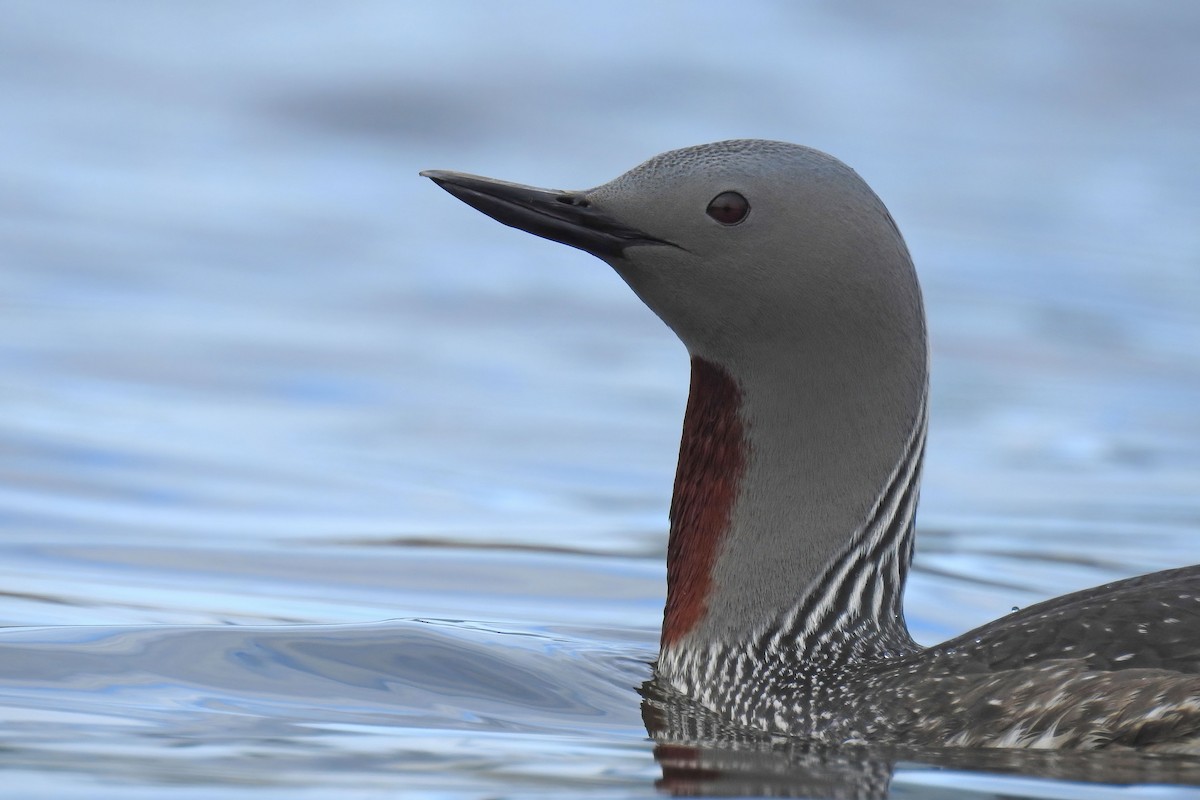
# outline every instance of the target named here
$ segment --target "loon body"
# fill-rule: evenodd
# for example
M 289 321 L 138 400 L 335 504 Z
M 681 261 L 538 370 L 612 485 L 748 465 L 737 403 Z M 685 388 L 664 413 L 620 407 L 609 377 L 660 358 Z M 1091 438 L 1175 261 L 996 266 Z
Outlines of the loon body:
M 900 603 L 911 557 L 928 413 L 928 351 L 921 291 L 905 242 L 883 203 L 850 167 L 817 150 L 779 142 L 738 139 L 663 153 L 597 189 L 576 192 L 546 190 L 453 172 L 422 172 L 460 200 L 508 225 L 585 250 L 605 260 L 679 337 L 691 355 L 691 381 L 670 515 L 666 605 L 656 677 L 662 684 L 745 728 L 796 735 L 823 743 L 890 742 L 927 746 L 1093 748 L 1114 745 L 1195 751 L 1200 738 L 1200 566 L 1167 571 L 1089 589 L 1032 606 L 935 647 L 920 648 L 909 634 Z

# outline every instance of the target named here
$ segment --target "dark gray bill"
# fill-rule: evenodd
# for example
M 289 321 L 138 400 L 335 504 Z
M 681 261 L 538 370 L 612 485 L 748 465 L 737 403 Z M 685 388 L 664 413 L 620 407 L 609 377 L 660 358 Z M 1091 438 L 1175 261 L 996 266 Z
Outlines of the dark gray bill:
M 428 170 L 420 173 L 462 201 L 502 223 L 563 244 L 578 248 L 602 258 L 616 258 L 622 256 L 626 248 L 637 245 L 672 245 L 670 243 L 623 224 L 596 210 L 581 193 L 543 189 L 450 171 Z

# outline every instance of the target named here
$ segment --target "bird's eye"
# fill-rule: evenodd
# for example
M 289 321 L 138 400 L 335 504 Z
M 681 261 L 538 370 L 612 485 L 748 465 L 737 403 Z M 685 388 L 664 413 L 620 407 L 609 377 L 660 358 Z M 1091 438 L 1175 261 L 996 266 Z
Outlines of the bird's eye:
M 751 208 L 745 197 L 735 191 L 726 191 L 719 194 L 711 200 L 707 207 L 706 212 L 711 218 L 724 225 L 734 225 L 744 220 Z

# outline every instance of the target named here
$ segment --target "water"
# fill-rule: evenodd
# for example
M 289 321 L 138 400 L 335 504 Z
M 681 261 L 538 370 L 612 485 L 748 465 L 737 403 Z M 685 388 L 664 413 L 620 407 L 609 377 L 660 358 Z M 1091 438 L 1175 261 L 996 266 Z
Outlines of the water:
M 688 369 L 681 347 L 600 262 L 488 222 L 415 177 L 419 168 L 456 168 L 550 186 L 593 186 L 662 149 L 737 135 L 799 140 L 842 156 L 875 186 L 905 231 L 925 284 L 934 352 L 934 403 L 909 618 L 919 639 L 929 643 L 1048 596 L 1136 573 L 1200 561 L 1200 198 L 1198 10 L 1187 4 L 1019 3 L 970 11 L 946 4 L 574 5 L 473 5 L 12 2 L 0 9 L 0 299 L 0 625 L 0 753 L 8 792 L 20 797 L 523 796 L 649 796 L 663 790 L 825 792 L 890 784 L 893 796 L 1198 796 L 1152 783 L 1195 784 L 1194 766 L 1124 759 L 1002 762 L 984 753 L 956 762 L 921 753 L 820 754 L 771 747 L 719 763 L 733 783 L 707 781 L 648 739 L 637 688 L 649 677 L 661 610 L 665 517 Z

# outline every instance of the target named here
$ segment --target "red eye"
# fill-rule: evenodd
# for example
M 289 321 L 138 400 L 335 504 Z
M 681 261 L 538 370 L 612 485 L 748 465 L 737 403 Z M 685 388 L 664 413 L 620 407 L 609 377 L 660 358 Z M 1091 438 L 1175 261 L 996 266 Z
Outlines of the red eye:
M 711 200 L 706 210 L 707 215 L 723 225 L 734 225 L 744 220 L 750 209 L 748 201 L 739 193 L 732 191 L 724 191 Z

